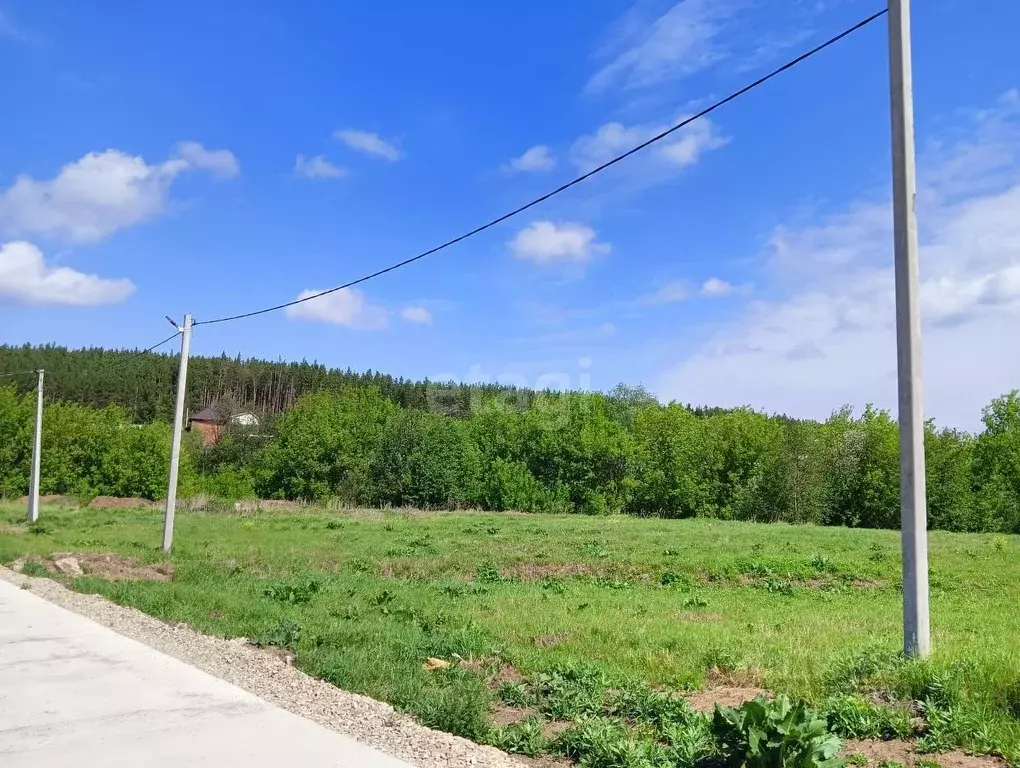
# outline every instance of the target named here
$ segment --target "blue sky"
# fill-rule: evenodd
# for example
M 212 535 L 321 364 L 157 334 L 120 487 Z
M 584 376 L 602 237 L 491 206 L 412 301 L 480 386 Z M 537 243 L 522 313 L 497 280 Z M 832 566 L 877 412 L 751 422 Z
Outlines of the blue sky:
M 167 335 L 166 314 L 207 319 L 289 300 L 354 278 L 437 244 L 548 190 L 783 62 L 877 9 L 874 0 L 705 0 L 573 3 L 384 3 L 174 2 L 0 0 L 0 104 L 0 341 L 143 347 Z M 664 400 L 753 407 L 821 418 L 842 404 L 895 406 L 886 22 L 880 22 L 698 123 L 673 139 L 474 239 L 353 290 L 251 320 L 195 329 L 194 352 L 319 361 L 404 375 L 607 389 L 618 382 L 643 383 Z M 988 0 L 977 15 L 964 0 L 916 2 L 914 31 L 927 413 L 942 423 L 974 429 L 989 398 L 1020 385 L 1020 357 L 1012 352 L 1020 327 L 1020 55 L 1014 42 L 1020 8 L 1013 0 Z

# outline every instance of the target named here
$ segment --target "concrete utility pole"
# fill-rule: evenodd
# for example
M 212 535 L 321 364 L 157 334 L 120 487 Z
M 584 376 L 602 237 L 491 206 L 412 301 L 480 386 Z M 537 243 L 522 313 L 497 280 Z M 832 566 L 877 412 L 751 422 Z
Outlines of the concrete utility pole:
M 37 522 L 39 515 L 39 502 L 42 426 L 44 370 L 40 369 L 38 373 L 37 396 L 33 448 L 27 518 L 29 523 Z
M 903 584 L 904 651 L 910 657 L 927 657 L 931 650 L 930 636 L 923 403 L 917 224 L 916 215 L 916 185 L 910 24 L 910 0 L 889 0 L 890 65 L 891 85 L 896 317 L 897 332 L 901 487 L 901 529 Z
M 172 547 L 175 509 L 179 467 L 179 457 L 183 426 L 183 419 L 186 397 L 186 386 L 192 324 L 192 315 L 186 314 L 181 328 L 181 348 L 175 407 L 175 417 L 171 451 L 169 482 L 166 502 L 162 550 L 168 554 Z

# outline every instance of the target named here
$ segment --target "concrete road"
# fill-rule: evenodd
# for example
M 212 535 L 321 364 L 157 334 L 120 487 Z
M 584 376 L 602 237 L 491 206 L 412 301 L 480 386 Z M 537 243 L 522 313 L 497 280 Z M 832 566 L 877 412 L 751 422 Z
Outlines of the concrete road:
M 367 768 L 410 768 L 407 764 L 362 745 L 352 739 L 276 707 L 236 687 L 0 580 L 0 764 L 6 768 L 63 768 L 70 766 L 113 768 L 178 768 L 189 766 L 264 768 L 363 766 Z

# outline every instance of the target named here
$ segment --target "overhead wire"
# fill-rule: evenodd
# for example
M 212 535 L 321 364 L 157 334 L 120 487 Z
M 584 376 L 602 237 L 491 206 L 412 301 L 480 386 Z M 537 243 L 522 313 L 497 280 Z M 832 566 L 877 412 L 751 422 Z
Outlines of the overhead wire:
M 725 105 L 744 95 L 869 25 L 888 13 L 888 8 L 883 8 L 827 40 L 754 81 L 641 143 L 562 185 L 512 210 L 446 242 L 386 267 L 340 285 L 286 302 L 256 310 L 207 320 L 195 320 L 194 326 L 231 322 L 281 310 L 355 286 L 409 265 L 450 247 L 500 224 L 536 206 L 598 174 L 700 119 L 709 115 Z
M 180 331 L 178 329 L 174 334 L 156 343 L 145 349 L 136 351 L 126 357 L 116 361 L 112 367 L 113 370 L 137 358 L 152 352 L 180 335 Z M 37 374 L 39 369 L 32 369 L 23 371 L 4 373 L 0 373 L 0 378 L 5 378 L 30 374 Z M 47 369 L 45 375 L 61 375 L 66 372 Z M 111 369 L 107 369 L 106 373 L 109 373 Z

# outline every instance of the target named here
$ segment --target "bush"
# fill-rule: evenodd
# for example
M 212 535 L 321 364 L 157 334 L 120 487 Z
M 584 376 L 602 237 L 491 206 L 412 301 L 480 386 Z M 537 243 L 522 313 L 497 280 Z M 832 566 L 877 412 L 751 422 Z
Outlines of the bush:
M 470 506 L 479 498 L 480 456 L 462 423 L 438 414 L 414 411 L 399 411 L 390 415 L 383 428 L 378 455 L 371 471 L 374 501 L 381 504 L 444 508 Z
M 850 408 L 845 408 L 831 417 L 824 426 L 825 460 L 828 467 L 824 480 L 824 504 L 823 522 L 830 525 L 843 525 L 851 527 L 899 528 L 899 440 L 898 427 L 887 412 L 868 405 L 860 418 L 854 419 Z
M 335 497 L 354 503 L 365 503 L 372 497 L 370 472 L 379 452 L 383 430 L 389 416 L 397 411 L 396 406 L 373 389 L 350 388 L 335 394 L 322 392 L 303 396 L 292 409 L 281 416 L 277 423 L 277 438 L 259 455 L 255 469 L 255 490 L 262 498 L 285 498 L 323 501 Z

